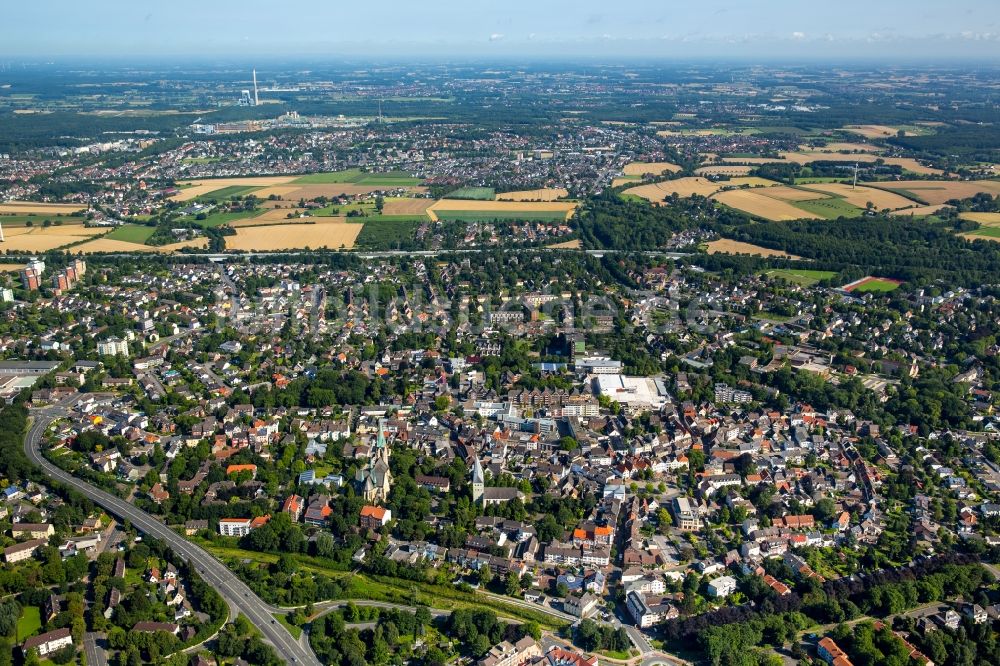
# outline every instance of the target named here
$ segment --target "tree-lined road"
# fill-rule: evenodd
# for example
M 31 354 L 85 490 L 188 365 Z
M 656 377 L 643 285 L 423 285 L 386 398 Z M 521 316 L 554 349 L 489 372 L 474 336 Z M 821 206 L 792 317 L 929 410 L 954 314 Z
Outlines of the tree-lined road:
M 321 663 L 310 649 L 294 639 L 282 625 L 274 620 L 270 606 L 264 602 L 245 584 L 229 571 L 227 567 L 207 552 L 170 529 L 150 515 L 114 496 L 78 479 L 47 461 L 41 453 L 40 446 L 46 430 L 55 419 L 67 416 L 70 408 L 77 398 L 73 397 L 51 406 L 32 410 L 33 422 L 25 441 L 25 452 L 30 460 L 41 468 L 46 475 L 72 488 L 123 520 L 127 520 L 143 532 L 168 544 L 176 554 L 186 559 L 193 565 L 204 580 L 215 588 L 229 604 L 232 612 L 243 613 L 275 648 L 280 656 L 288 662 L 310 666 L 320 666 Z

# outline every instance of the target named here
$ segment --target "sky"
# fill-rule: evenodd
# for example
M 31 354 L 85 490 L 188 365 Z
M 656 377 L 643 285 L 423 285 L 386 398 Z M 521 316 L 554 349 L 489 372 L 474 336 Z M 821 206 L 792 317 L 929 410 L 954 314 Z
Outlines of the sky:
M 327 0 L 37 0 L 5 3 L 0 24 L 0 58 L 118 57 L 169 58 L 232 58 L 333 56 L 415 58 L 426 57 L 483 58 L 497 57 L 684 58 L 873 59 L 958 59 L 995 62 L 1000 59 L 1000 0 L 630 0 L 626 2 L 583 0 L 386 0 L 368 2 Z

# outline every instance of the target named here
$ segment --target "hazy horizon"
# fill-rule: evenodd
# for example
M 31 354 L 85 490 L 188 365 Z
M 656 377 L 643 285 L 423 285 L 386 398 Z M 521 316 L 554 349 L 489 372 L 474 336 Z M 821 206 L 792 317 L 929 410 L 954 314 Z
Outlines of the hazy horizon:
M 310 0 L 287 0 L 279 5 L 258 0 L 200 2 L 178 0 L 166 8 L 116 0 L 84 3 L 55 0 L 44 3 L 18 3 L 6 9 L 4 26 L 0 28 L 0 57 L 32 59 L 90 58 L 199 59 L 224 56 L 236 61 L 258 58 L 342 57 L 351 59 L 440 58 L 583 58 L 655 59 L 672 58 L 735 60 L 751 59 L 930 60 L 997 60 L 1000 56 L 1000 3 L 965 0 L 945 4 L 923 1 L 886 0 L 876 3 L 853 0 L 824 5 L 787 0 L 760 2 L 708 0 L 695 4 L 666 0 L 637 0 L 615 12 L 592 0 L 536 2 L 513 0 L 498 5 L 447 0 L 422 4 L 389 0 L 380 4 L 378 13 L 365 6 L 342 6 Z

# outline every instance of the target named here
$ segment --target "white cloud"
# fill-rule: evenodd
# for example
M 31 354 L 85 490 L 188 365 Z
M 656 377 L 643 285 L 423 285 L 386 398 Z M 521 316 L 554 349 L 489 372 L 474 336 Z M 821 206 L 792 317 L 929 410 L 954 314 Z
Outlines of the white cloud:
M 792 33 L 792 39 L 798 41 L 805 39 L 806 35 L 804 32 L 798 31 L 796 31 Z
M 491 42 L 495 42 L 504 39 L 504 34 L 498 33 L 494 33 L 490 35 L 489 40 Z

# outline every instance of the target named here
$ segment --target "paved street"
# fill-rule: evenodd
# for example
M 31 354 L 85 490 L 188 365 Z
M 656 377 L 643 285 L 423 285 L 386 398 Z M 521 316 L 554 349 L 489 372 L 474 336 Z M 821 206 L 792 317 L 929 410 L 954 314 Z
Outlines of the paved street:
M 50 463 L 41 455 L 40 446 L 45 430 L 54 419 L 68 415 L 68 408 L 76 401 L 75 397 L 52 406 L 31 411 L 34 421 L 25 442 L 25 452 L 31 461 L 41 467 L 47 475 L 71 487 L 120 518 L 129 520 L 136 528 L 170 545 L 175 553 L 193 563 L 203 579 L 214 587 L 228 602 L 232 613 L 242 613 L 254 624 L 287 662 L 319 666 L 320 662 L 312 651 L 294 639 L 283 626 L 273 619 L 270 606 L 266 604 L 220 562 L 208 553 L 165 526 L 155 518 L 118 498 L 81 481 Z
M 108 662 L 106 652 L 98 643 L 103 643 L 105 637 L 104 633 L 87 632 L 84 636 L 84 650 L 86 657 L 86 662 L 88 666 L 107 666 Z

